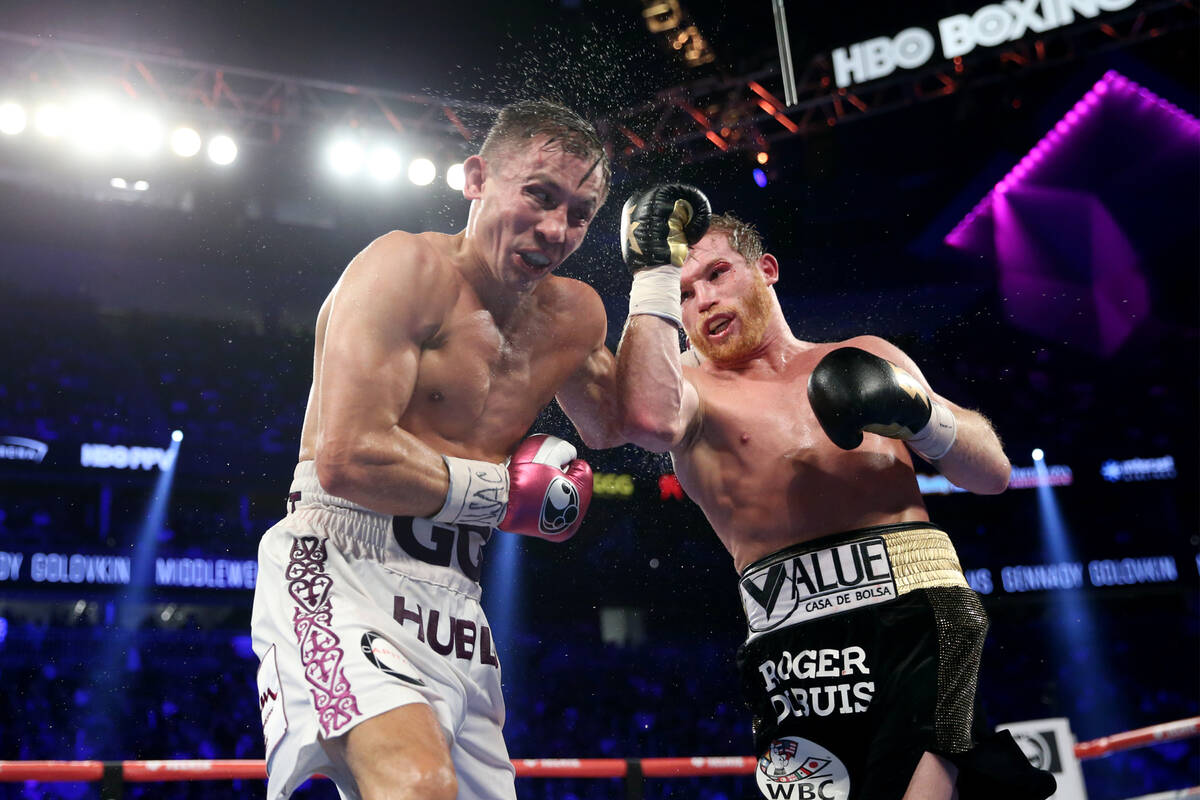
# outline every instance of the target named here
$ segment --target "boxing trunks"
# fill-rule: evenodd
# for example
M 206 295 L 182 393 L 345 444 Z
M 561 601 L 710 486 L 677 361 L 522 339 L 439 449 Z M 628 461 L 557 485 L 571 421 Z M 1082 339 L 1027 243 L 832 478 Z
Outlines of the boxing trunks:
M 492 531 L 475 527 L 434 524 L 427 520 L 378 514 L 322 491 L 311 460 L 297 465 L 286 516 L 263 535 L 259 548 L 259 570 L 252 615 L 253 647 L 260 660 L 258 687 L 268 770 L 268 798 L 285 798 L 315 772 L 334 779 L 343 798 L 358 798 L 358 789 L 343 760 L 323 743 L 346 733 L 365 720 L 405 704 L 424 703 L 432 709 L 448 742 L 462 797 L 515 800 L 515 774 L 501 734 L 505 711 L 501 692 L 500 666 L 489 626 L 479 601 L 482 549 Z
M 984 729 L 976 694 L 982 649 L 989 621 L 977 595 L 967 584 L 948 535 L 930 523 L 902 523 L 862 529 L 796 544 L 749 565 L 740 575 L 739 588 L 749 632 L 737 654 L 738 668 L 752 716 L 756 753 L 760 756 L 755 778 L 764 797 L 834 800 L 900 800 L 924 751 L 947 757 L 959 767 L 960 798 L 1047 798 L 1055 789 L 1052 775 L 1033 769 L 1008 733 L 990 734 Z

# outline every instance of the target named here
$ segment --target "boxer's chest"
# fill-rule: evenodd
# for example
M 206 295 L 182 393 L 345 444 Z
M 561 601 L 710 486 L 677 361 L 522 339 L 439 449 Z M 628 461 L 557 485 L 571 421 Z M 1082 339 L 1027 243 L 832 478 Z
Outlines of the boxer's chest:
M 476 312 L 459 315 L 420 351 L 416 380 L 407 416 L 418 415 L 435 433 L 452 440 L 485 443 L 491 440 L 519 437 L 529 427 L 540 408 L 550 401 L 557 386 L 566 377 L 564 356 L 548 335 L 543 320 L 531 317 L 502 331 L 487 312 Z

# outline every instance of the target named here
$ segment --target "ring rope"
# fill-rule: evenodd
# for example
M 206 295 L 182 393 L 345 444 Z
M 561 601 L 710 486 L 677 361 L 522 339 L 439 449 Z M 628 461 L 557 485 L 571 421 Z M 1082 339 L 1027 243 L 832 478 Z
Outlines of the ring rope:
M 192 759 L 188 760 L 98 761 L 0 761 L 0 782 L 40 781 L 49 782 L 94 782 L 103 779 L 105 767 L 118 765 L 126 782 L 160 782 L 202 780 L 266 779 L 266 767 L 264 759 Z M 513 759 L 518 778 L 621 778 L 629 776 L 631 764 L 639 766 L 642 776 L 660 778 L 744 774 L 752 773 L 759 760 L 751 756 L 698 756 L 631 759 Z M 1192 717 L 1115 734 L 1075 744 L 1075 754 L 1081 760 L 1095 759 L 1117 752 L 1200 735 L 1200 717 Z

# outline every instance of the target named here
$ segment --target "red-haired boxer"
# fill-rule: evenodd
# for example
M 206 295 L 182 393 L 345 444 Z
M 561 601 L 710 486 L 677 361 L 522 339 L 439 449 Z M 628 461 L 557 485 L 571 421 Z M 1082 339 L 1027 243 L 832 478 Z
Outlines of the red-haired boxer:
M 1055 788 L 1051 775 L 1033 770 L 1009 736 L 987 737 L 976 710 L 976 681 L 988 621 L 976 594 L 968 587 L 949 538 L 929 521 L 914 474 L 912 452 L 934 464 L 955 484 L 983 495 L 1004 491 L 1012 469 L 987 419 L 934 394 L 910 357 L 883 339 L 866 335 L 835 343 L 808 343 L 793 336 L 773 290 L 781 268 L 752 227 L 729 215 L 711 217 L 706 197 L 692 186 L 662 185 L 632 197 L 623 209 L 622 252 L 633 275 L 629 318 L 618 352 L 619 386 L 627 436 L 648 449 L 671 452 L 680 483 L 701 508 L 733 558 L 750 633 L 737 654 L 761 760 L 756 777 L 764 796 L 779 797 L 793 783 L 798 796 L 843 800 L 935 800 L 939 798 L 1046 798 Z M 681 324 L 694 348 L 681 358 L 677 329 Z
M 287 516 L 263 535 L 252 622 L 271 799 L 284 798 L 316 771 L 334 778 L 342 797 L 513 800 L 515 775 L 501 734 L 504 712 L 496 644 L 480 605 L 481 549 L 497 529 L 560 542 L 578 529 L 592 493 L 591 472 L 569 443 L 548 436 L 523 439 L 539 412 L 555 395 L 590 438 L 610 437 L 604 425 L 615 421 L 612 354 L 604 347 L 606 320 L 601 300 L 592 287 L 551 273 L 578 248 L 607 194 L 610 166 L 592 125 L 561 105 L 539 101 L 518 103 L 502 109 L 479 154 L 466 159 L 464 196 L 472 201 L 465 230 L 455 235 L 393 232 L 378 238 L 352 260 L 318 313 L 314 373 Z

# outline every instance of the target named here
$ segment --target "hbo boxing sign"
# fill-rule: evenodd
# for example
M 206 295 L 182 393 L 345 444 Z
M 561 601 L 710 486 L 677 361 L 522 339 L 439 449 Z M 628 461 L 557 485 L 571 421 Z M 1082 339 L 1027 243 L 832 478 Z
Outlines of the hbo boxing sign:
M 937 24 L 943 59 L 952 59 L 967 54 L 978 46 L 989 47 L 1017 40 L 1030 33 L 1041 33 L 1071 24 L 1077 17 L 1093 18 L 1102 12 L 1118 11 L 1133 5 L 1136 0 L 1003 0 L 1002 3 L 985 5 L 972 14 L 958 14 L 941 19 Z M 885 77 L 899 68 L 912 69 L 923 65 L 931 59 L 937 47 L 934 35 L 924 28 L 910 27 L 892 37 L 882 36 L 834 50 L 832 56 L 836 84 L 840 88 Z

